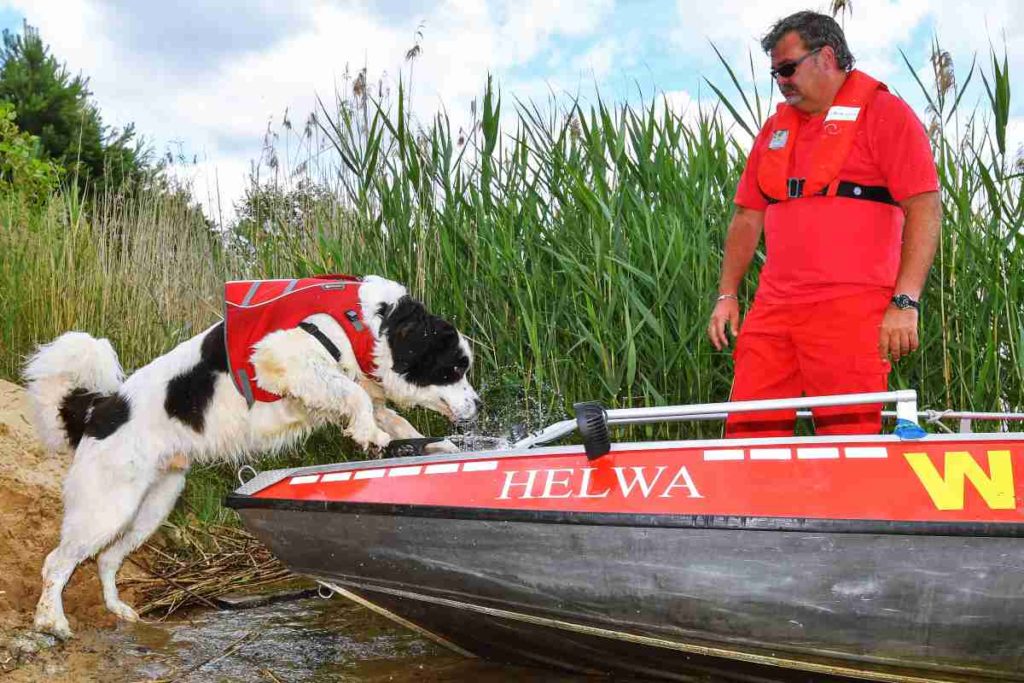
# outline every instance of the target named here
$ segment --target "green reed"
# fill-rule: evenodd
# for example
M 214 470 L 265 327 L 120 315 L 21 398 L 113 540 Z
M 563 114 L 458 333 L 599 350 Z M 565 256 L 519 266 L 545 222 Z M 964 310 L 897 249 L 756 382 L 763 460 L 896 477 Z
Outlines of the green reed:
M 12 196 L 0 202 L 4 259 L 0 275 L 1 369 L 11 378 L 31 345 L 72 327 L 112 337 L 129 367 L 138 364 L 216 320 L 224 278 L 305 275 L 322 272 L 377 273 L 404 282 L 434 310 L 453 319 L 476 343 L 476 379 L 493 414 L 481 429 L 505 430 L 513 421 L 533 425 L 565 414 L 574 401 L 597 399 L 613 406 L 720 401 L 728 396 L 732 364 L 727 352 L 715 352 L 705 337 L 734 190 L 750 136 L 771 110 L 757 91 L 746 92 L 730 68 L 736 102 L 714 85 L 721 107 L 684 117 L 656 97 L 635 105 L 555 100 L 540 104 L 508 101 L 488 81 L 467 134 L 455 130 L 445 112 L 422 124 L 412 119 L 402 86 L 391 105 L 376 105 L 364 93 L 323 103 L 301 137 L 308 151 L 301 174 L 277 174 L 282 191 L 297 187 L 296 178 L 315 188 L 298 211 L 269 202 L 227 240 L 146 198 L 86 213 L 71 194 L 57 195 L 44 210 L 28 210 Z M 923 349 L 897 365 L 892 384 L 919 390 L 923 406 L 999 410 L 1024 408 L 1024 271 L 1020 169 L 1004 142 L 1010 91 L 1007 67 L 993 56 L 990 64 L 970 71 L 963 83 L 937 70 L 935 86 L 922 87 L 932 106 L 931 130 L 940 172 L 945 213 L 942 243 L 923 302 Z M 961 111 L 962 96 L 972 78 L 984 80 L 990 110 Z M 752 272 L 743 295 L 751 297 L 756 272 Z M 319 163 L 326 147 L 335 163 Z
M 28 206 L 17 192 L 0 195 L 0 356 L 0 376 L 17 380 L 25 357 L 37 344 L 49 341 L 71 328 L 112 339 L 126 368 L 137 367 L 215 321 L 223 308 L 218 297 L 228 272 L 227 259 L 204 220 L 180 198 L 158 193 L 139 193 L 130 198 L 108 195 L 87 211 L 80 202 L 76 188 L 54 194 L 43 207 Z
M 421 129 L 410 124 L 401 88 L 393 112 L 370 106 L 364 118 L 341 107 L 322 127 L 340 162 L 342 198 L 349 210 L 346 230 L 319 224 L 315 250 L 307 243 L 292 253 L 301 271 L 377 272 L 408 284 L 430 307 L 453 318 L 476 342 L 477 382 L 499 393 L 509 389 L 544 415 L 557 413 L 576 400 L 600 399 L 616 406 L 716 400 L 728 394 L 728 360 L 704 342 L 703 329 L 716 285 L 719 252 L 743 155 L 717 117 L 703 112 L 690 124 L 657 99 L 642 107 L 548 103 L 547 108 L 519 103 L 508 123 L 508 107 L 489 83 L 483 96 L 473 134 L 460 141 L 443 113 Z
M 521 102 L 510 108 L 488 83 L 473 132 L 461 146 L 444 114 L 420 129 L 410 123 L 401 89 L 392 108 L 369 106 L 363 116 L 343 112 L 321 125 L 339 160 L 343 204 L 349 209 L 347 229 L 330 233 L 320 225 L 318 247 L 294 252 L 294 262 L 306 271 L 337 270 L 383 273 L 407 283 L 434 308 L 454 317 L 477 342 L 478 379 L 486 385 L 512 375 L 528 397 L 557 413 L 576 400 L 597 399 L 614 406 L 717 401 L 727 398 L 731 368 L 728 354 L 713 351 L 704 336 L 734 190 L 745 153 L 733 136 L 756 130 L 770 110 L 757 92 L 746 93 L 730 69 L 741 96 L 735 105 L 716 87 L 727 114 L 703 111 L 687 121 L 655 99 L 639 106 L 550 102 L 545 109 Z M 1004 146 L 1010 82 L 1006 67 L 993 58 L 988 82 L 992 111 L 958 112 L 964 88 L 951 79 L 941 99 L 928 93 L 934 114 L 931 129 L 941 181 L 945 216 L 942 242 L 923 302 L 921 351 L 896 365 L 892 385 L 918 389 L 923 406 L 1020 411 L 1024 405 L 1024 251 L 1022 247 L 1021 173 Z M 722 118 L 744 123 L 728 130 Z

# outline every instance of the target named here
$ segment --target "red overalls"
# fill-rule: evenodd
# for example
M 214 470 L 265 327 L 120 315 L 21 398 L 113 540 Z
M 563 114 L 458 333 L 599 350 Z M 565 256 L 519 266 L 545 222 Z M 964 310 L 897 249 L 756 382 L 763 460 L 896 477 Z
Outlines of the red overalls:
M 899 269 L 903 214 L 898 201 L 918 193 L 937 190 L 938 182 L 927 136 L 913 112 L 880 83 L 858 71 L 852 71 L 826 113 L 811 117 L 783 103 L 763 128 L 755 142 L 736 196 L 737 205 L 764 211 L 767 255 L 754 305 L 744 319 L 734 352 L 735 374 L 731 401 L 885 391 L 890 367 L 878 352 L 879 329 Z M 816 434 L 877 433 L 880 429 L 880 406 L 814 410 Z M 793 433 L 794 411 L 731 415 L 726 424 L 726 436 L 781 436 Z

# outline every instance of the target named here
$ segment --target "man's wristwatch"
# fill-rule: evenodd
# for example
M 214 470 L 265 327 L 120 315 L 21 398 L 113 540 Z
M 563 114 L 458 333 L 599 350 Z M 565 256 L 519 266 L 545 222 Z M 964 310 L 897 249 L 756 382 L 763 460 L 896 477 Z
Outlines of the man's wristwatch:
M 906 294 L 899 294 L 892 297 L 891 302 L 894 305 L 899 309 L 904 310 L 909 309 L 920 310 L 920 303 Z

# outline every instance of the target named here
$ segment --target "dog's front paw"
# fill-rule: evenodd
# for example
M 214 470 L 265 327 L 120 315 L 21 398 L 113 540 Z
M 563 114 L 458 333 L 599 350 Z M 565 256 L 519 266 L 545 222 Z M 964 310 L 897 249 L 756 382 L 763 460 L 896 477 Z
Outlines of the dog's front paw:
M 369 452 L 378 458 L 382 456 L 384 449 L 390 444 L 392 437 L 382 430 L 376 429 L 374 438 L 372 440 L 368 448 Z
M 107 604 L 107 608 L 120 619 L 130 622 L 138 622 L 140 619 L 136 611 L 130 606 L 122 601 L 118 600 L 115 602 Z
M 423 451 L 427 454 L 458 453 L 461 452 L 459 448 L 448 439 L 444 439 L 444 440 L 426 445 Z
M 363 449 L 368 452 L 374 453 L 378 453 L 384 449 L 391 441 L 391 436 L 377 427 L 374 423 L 363 426 L 354 426 L 347 430 L 348 435 Z

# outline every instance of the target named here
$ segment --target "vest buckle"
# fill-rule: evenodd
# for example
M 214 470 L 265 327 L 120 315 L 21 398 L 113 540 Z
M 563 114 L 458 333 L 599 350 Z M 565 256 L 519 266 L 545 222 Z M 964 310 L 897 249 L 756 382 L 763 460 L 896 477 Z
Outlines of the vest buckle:
M 787 196 L 789 199 L 802 197 L 805 178 L 787 178 Z
M 364 327 L 359 317 L 359 314 L 354 310 L 348 310 L 343 313 L 356 332 L 363 332 Z

